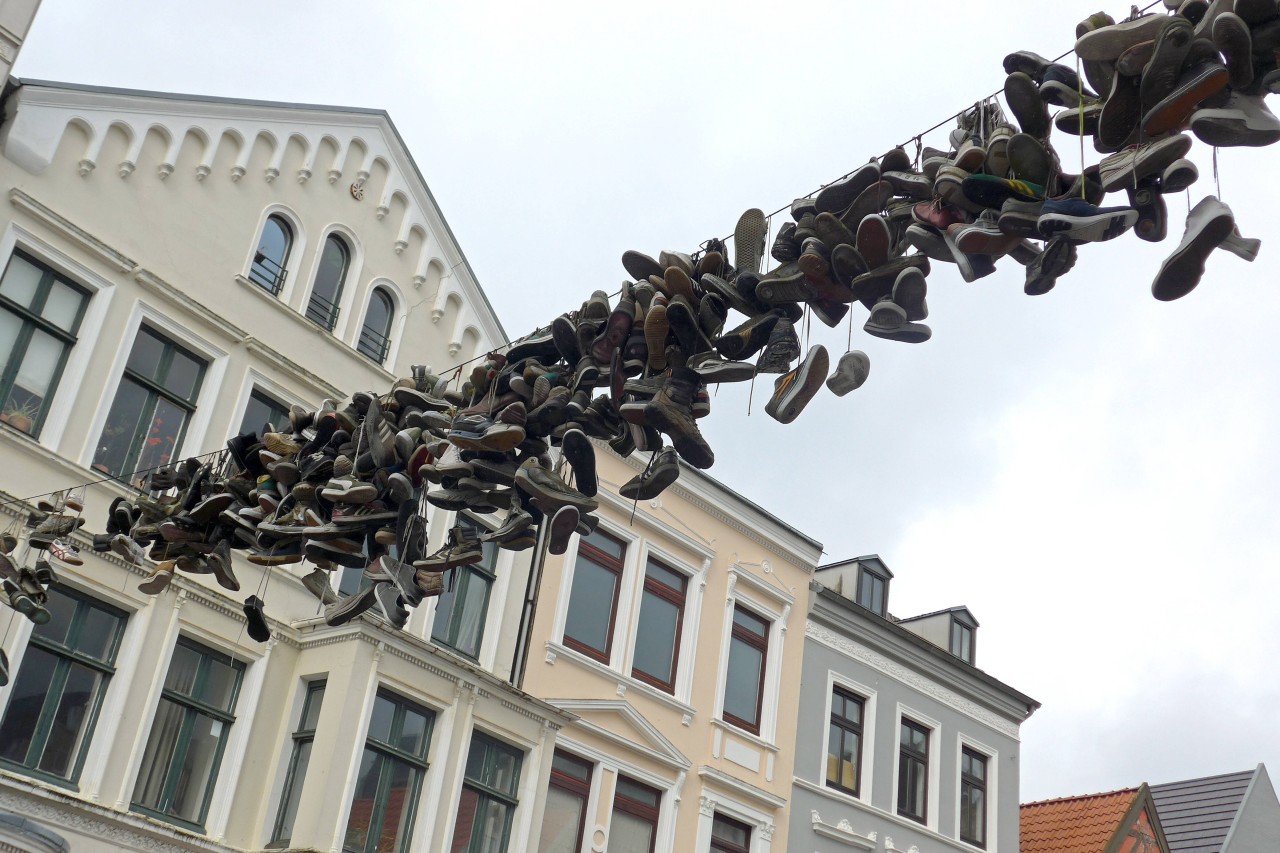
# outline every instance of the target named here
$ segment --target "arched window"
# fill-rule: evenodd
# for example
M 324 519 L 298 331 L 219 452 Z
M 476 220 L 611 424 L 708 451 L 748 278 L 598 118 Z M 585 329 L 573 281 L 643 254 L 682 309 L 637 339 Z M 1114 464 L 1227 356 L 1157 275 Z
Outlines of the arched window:
M 286 267 L 289 253 L 293 240 L 292 229 L 282 217 L 274 214 L 268 217 L 264 226 L 248 277 L 273 295 L 278 295 L 283 286 L 287 272 Z
M 372 292 L 357 346 L 358 351 L 380 364 L 385 360 L 389 347 L 394 302 L 384 288 L 375 288 Z
M 339 311 L 339 303 L 344 282 L 350 264 L 350 251 L 341 238 L 334 234 L 330 234 L 325 241 L 318 265 L 311 295 L 306 314 L 309 319 L 329 330 L 334 329 Z

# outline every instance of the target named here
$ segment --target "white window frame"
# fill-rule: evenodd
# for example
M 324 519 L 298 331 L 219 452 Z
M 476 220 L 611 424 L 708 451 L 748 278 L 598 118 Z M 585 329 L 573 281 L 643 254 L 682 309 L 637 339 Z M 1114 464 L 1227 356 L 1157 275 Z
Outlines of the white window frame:
M 849 792 L 829 787 L 826 777 L 826 763 L 830 747 L 830 721 L 834 689 L 838 687 L 861 698 L 863 702 L 861 746 L 859 761 L 859 794 L 854 798 L 866 804 L 871 805 L 872 774 L 874 767 L 876 709 L 878 693 L 876 689 L 849 678 L 833 670 L 828 670 L 825 710 L 821 723 L 823 727 L 823 747 L 818 764 L 817 783 L 830 792 L 852 797 Z
M 774 820 L 772 814 L 744 805 L 739 801 L 718 793 L 708 787 L 704 786 L 699 804 L 699 814 L 696 851 L 711 851 L 713 817 L 717 812 L 752 827 L 749 848 L 754 853 L 771 853 Z
M 365 250 L 362 242 L 352 229 L 342 223 L 334 222 L 323 227 L 316 243 L 311 249 L 307 267 L 307 286 L 295 288 L 301 295 L 296 304 L 291 300 L 291 304 L 304 319 L 315 284 L 315 277 L 328 237 L 335 234 L 344 242 L 349 252 L 349 262 L 346 276 L 342 283 L 342 291 L 339 295 L 337 321 L 330 333 L 341 341 L 349 339 L 353 311 L 352 307 L 358 293 L 364 290 L 360 285 L 365 257 Z M 315 326 L 323 332 L 323 327 Z
M 229 359 L 227 351 L 173 320 L 145 302 L 139 301 L 135 305 L 130 317 L 124 327 L 126 331 L 120 342 L 106 382 L 100 390 L 92 423 L 79 456 L 79 463 L 86 468 L 90 467 L 109 412 L 121 382 L 126 363 L 140 329 L 145 323 L 170 340 L 205 360 L 206 366 L 195 408 L 180 447 L 175 449 L 173 461 L 200 454 L 216 409 L 215 403 L 224 381 Z
M 632 683 L 642 685 L 686 704 L 690 703 L 696 659 L 697 636 L 705 587 L 706 572 L 710 561 L 705 561 L 702 570 L 695 569 L 669 551 L 659 547 L 647 540 L 640 540 L 639 557 L 632 582 L 631 599 L 634 603 L 633 612 L 628 614 L 628 622 L 632 629 L 628 632 L 622 672 Z M 677 651 L 676 668 L 672 692 L 668 693 L 660 688 L 641 681 L 632 675 L 635 654 L 639 639 L 637 634 L 644 589 L 646 566 L 651 558 L 665 567 L 685 577 L 686 581 L 684 605 L 681 612 L 680 641 Z
M 319 407 L 298 396 L 290 389 L 252 367 L 247 369 L 237 397 L 237 402 L 232 410 L 234 413 L 231 421 L 227 426 L 227 437 L 231 438 L 237 434 L 235 430 L 244 417 L 251 394 L 255 390 L 260 390 L 286 406 L 299 405 L 310 410 L 315 410 Z
M 623 663 L 630 655 L 628 639 L 633 630 L 632 615 L 635 605 L 636 574 L 639 570 L 643 539 L 639 535 L 602 518 L 598 529 L 623 542 L 626 550 L 622 562 L 612 646 L 609 652 L 608 668 L 618 674 L 624 674 Z M 581 535 L 575 533 L 563 557 L 562 574 L 553 627 L 553 638 L 558 645 L 564 646 L 564 635 Z M 593 658 L 588 658 L 594 663 L 601 663 Z
M 16 222 L 10 222 L 0 240 L 0 257 L 6 267 L 15 250 L 20 249 L 36 257 L 89 291 L 88 300 L 75 345 L 71 349 L 45 419 L 40 436 L 33 440 L 52 451 L 58 451 L 78 400 L 77 390 L 83 387 L 84 375 L 92 362 L 116 288 L 107 278 L 95 272 Z
M 271 215 L 276 215 L 285 220 L 293 231 L 286 268 L 286 276 L 279 293 L 274 297 L 284 304 L 288 304 L 299 279 L 298 264 L 291 264 L 290 260 L 299 262 L 305 257 L 306 245 L 306 236 L 301 217 L 289 207 L 278 203 L 274 203 L 264 208 L 254 231 L 242 271 L 242 277 L 258 288 L 262 287 L 250 278 L 251 269 L 261 236 L 267 220 Z M 270 296 L 264 289 L 263 294 Z
M 923 825 L 937 834 L 939 825 L 940 803 L 941 756 L 939 752 L 941 745 L 941 723 L 934 718 L 899 702 L 896 707 L 893 737 L 894 750 L 891 809 L 894 816 L 913 825 Z M 914 819 L 900 815 L 898 811 L 898 789 L 901 766 L 901 728 L 904 717 L 929 729 L 927 747 L 928 759 L 926 771 L 926 812 L 924 824 L 918 824 Z
M 383 362 L 378 365 L 388 370 L 392 370 L 398 356 L 400 345 L 404 337 L 404 330 L 407 320 L 407 300 L 401 288 L 392 280 L 383 276 L 373 278 L 362 290 L 359 315 L 346 341 L 353 350 L 357 349 L 374 290 L 381 288 L 387 292 L 392 302 L 392 312 L 387 353 Z
M 729 569 L 730 580 L 721 632 L 714 719 L 749 739 L 757 739 L 776 746 L 778 696 L 786 631 L 794 598 L 787 593 L 772 586 L 734 563 Z M 738 602 L 742 602 L 743 608 L 768 621 L 769 628 L 761 704 L 759 735 L 754 734 L 724 719 L 723 707 L 733 624 L 733 611 Z
M 964 848 L 989 853 L 997 853 L 998 834 L 995 830 L 996 826 L 998 795 L 998 750 L 963 733 L 958 732 L 955 750 L 956 784 L 956 807 L 955 838 Z M 962 751 L 966 748 L 986 758 L 985 815 L 986 843 L 985 847 L 979 847 L 961 839 L 960 834 L 961 783 L 960 776 L 961 771 Z

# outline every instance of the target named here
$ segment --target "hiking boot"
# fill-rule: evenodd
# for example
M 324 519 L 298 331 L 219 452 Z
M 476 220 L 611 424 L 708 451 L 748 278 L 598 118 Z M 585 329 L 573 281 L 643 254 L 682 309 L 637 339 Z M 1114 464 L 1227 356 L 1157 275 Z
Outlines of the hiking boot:
M 430 573 L 439 573 L 455 567 L 474 564 L 483 561 L 483 550 L 479 537 L 473 528 L 460 526 L 456 526 L 449 531 L 447 543 L 435 553 L 421 560 L 416 561 L 412 564 L 416 569 Z
M 812 347 L 801 364 L 775 381 L 775 387 L 773 395 L 766 407 L 766 412 L 781 423 L 793 422 L 822 385 L 827 375 L 829 360 L 825 347 L 817 345 Z
M 768 343 L 774 326 L 781 319 L 775 312 L 752 317 L 747 320 L 737 328 L 721 335 L 716 344 L 716 349 L 723 357 L 735 360 L 743 360 L 751 357 Z
M 679 455 L 695 467 L 702 469 L 710 468 L 714 462 L 714 454 L 699 431 L 691 410 L 692 404 L 700 385 L 700 379 L 695 371 L 687 367 L 673 367 L 662 389 L 644 407 L 644 423 L 670 436 Z M 595 511 L 594 501 L 585 511 Z
M 320 568 L 315 568 L 301 579 L 302 585 L 326 606 L 336 604 L 339 600 L 339 596 L 332 587 L 329 580 L 329 573 Z
M 137 589 L 147 595 L 158 595 L 168 587 L 174 575 L 176 564 L 175 560 L 170 559 L 157 563 L 151 575 L 145 580 L 138 584 Z
M 801 248 L 800 242 L 795 239 L 796 226 L 795 222 L 788 222 L 780 228 L 770 251 L 771 256 L 780 263 L 792 262 L 798 259 Z
M 861 351 L 854 350 L 846 353 L 839 359 L 836 369 L 826 381 L 827 387 L 838 396 L 843 396 L 862 386 L 868 377 L 870 366 L 869 358 Z
M 1170 301 L 1186 295 L 1197 286 L 1204 272 L 1206 260 L 1211 252 L 1229 238 L 1235 226 L 1233 215 L 1229 207 L 1213 196 L 1206 196 L 1188 214 L 1184 236 L 1179 246 L 1162 264 L 1152 285 L 1152 294 L 1157 300 Z
M 233 571 L 230 549 L 230 542 L 223 538 L 206 557 L 207 563 L 216 580 L 222 587 L 231 591 L 239 591 L 240 585 Z
M 584 511 L 594 511 L 598 505 L 597 501 L 571 488 L 552 471 L 544 467 L 534 458 L 529 458 L 521 464 L 515 476 L 515 484 L 521 491 L 547 506 L 554 508 L 564 505 L 573 505 Z

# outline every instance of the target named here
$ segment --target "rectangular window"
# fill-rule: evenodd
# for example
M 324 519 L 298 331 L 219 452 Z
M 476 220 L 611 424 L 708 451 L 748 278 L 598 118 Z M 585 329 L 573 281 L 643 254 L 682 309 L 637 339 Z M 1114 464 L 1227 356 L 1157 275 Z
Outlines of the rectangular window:
M 687 583 L 685 576 L 649 558 L 647 566 L 637 625 L 632 676 L 669 693 L 674 693 Z
M 929 729 L 905 718 L 901 721 L 898 789 L 898 814 L 925 824 L 927 812 L 928 745 Z
M 864 568 L 859 573 L 857 596 L 857 603 L 861 606 L 883 616 L 885 612 L 885 597 L 887 582 L 884 578 Z
M 365 746 L 358 774 L 343 845 L 343 853 L 403 853 L 408 850 L 422 782 L 428 767 L 427 756 L 435 716 L 433 712 L 387 691 L 379 690 L 376 695 Z
M 724 720 L 755 734 L 760 733 L 760 721 L 768 643 L 769 622 L 735 605 L 727 671 L 723 714 Z
M 961 840 L 979 847 L 985 847 L 986 831 L 986 779 L 987 757 L 967 748 L 962 748 L 961 758 L 960 833 Z
M 953 618 L 951 625 L 950 650 L 953 655 L 969 663 L 973 663 L 973 631 L 972 627 Z
M 133 808 L 147 815 L 201 831 L 216 781 L 229 730 L 235 719 L 233 715 L 245 668 L 244 663 L 180 637 L 173 654 L 133 795 Z
M 580 540 L 574 572 L 564 633 L 564 645 L 607 663 L 610 656 L 625 550 L 623 543 L 598 530 Z
M 451 853 L 506 853 L 513 815 L 518 803 L 516 797 L 523 755 L 521 750 L 478 732 L 473 734 L 468 756 Z
M 10 701 L 0 726 L 0 765 L 55 782 L 76 784 L 107 685 L 114 672 L 114 663 L 127 617 L 124 612 L 71 590 L 56 586 L 49 588 L 46 606 L 52 615 L 51 621 L 34 627 L 23 661 L 10 688 Z
M 445 579 L 443 592 L 438 596 L 432 631 L 432 639 L 474 659 L 479 658 L 491 589 L 496 577 L 495 569 L 497 553 L 496 542 L 484 542 L 483 547 L 483 559 L 480 563 L 453 569 Z M 460 524 L 482 532 L 478 526 L 460 518 Z
M 860 755 L 864 704 L 862 699 L 836 686 L 833 690 L 830 720 L 826 775 L 826 785 L 858 797 L 860 787 Z
M 95 453 L 93 468 L 113 476 L 122 477 L 138 471 L 168 464 L 177 453 L 191 415 L 194 411 L 206 365 L 200 358 L 146 327 L 141 327 L 136 337 Z
M 86 291 L 24 253 L 14 252 L 0 280 L 0 380 L 0 420 L 24 433 L 38 435 L 70 352 L 77 340 L 77 335 L 89 298 Z
M 711 851 L 720 851 L 720 853 L 750 853 L 752 828 L 741 822 L 717 813 L 713 816 L 712 829 Z
M 277 431 L 290 432 L 289 407 L 273 399 L 255 387 L 251 392 L 237 435 L 252 432 L 261 436 L 264 431 L 264 425 L 273 425 Z
M 579 853 L 585 833 L 587 803 L 589 799 L 593 766 L 588 762 L 557 750 L 554 754 L 539 846 L 539 853 Z
M 293 749 L 282 793 L 278 814 L 269 846 L 288 847 L 304 781 L 308 770 L 318 719 L 326 685 L 325 681 L 317 681 L 308 685 L 298 728 L 293 735 Z
M 661 791 L 620 775 L 617 779 L 609 833 L 609 849 L 627 851 L 631 853 L 654 853 L 661 802 Z

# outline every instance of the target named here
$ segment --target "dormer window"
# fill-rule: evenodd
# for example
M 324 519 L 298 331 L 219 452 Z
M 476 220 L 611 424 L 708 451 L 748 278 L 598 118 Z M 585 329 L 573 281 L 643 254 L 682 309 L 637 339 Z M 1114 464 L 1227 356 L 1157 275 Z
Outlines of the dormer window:
M 886 616 L 888 578 L 870 568 L 866 564 L 862 564 L 859 571 L 856 600 L 859 605 L 882 616 Z
M 972 665 L 974 661 L 974 627 L 953 615 L 951 624 L 950 639 L 950 653 Z

